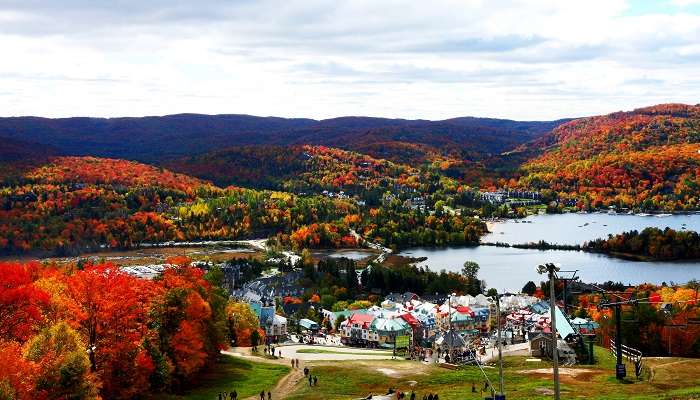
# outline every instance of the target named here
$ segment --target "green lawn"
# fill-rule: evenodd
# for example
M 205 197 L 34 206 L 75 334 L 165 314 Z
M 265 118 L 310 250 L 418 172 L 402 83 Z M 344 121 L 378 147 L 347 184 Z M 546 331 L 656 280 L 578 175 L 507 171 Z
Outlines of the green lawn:
M 369 394 L 384 394 L 390 386 L 408 392 L 414 389 L 420 399 L 426 393 L 438 393 L 443 400 L 480 399 L 479 389 L 484 385 L 483 375 L 477 367 L 469 366 L 455 371 L 408 361 L 388 360 L 384 361 L 321 362 L 311 365 L 311 374 L 319 376 L 318 387 L 310 387 L 302 381 L 288 399 L 299 400 L 318 400 L 349 399 L 363 397 Z M 700 360 L 685 360 L 683 364 L 673 364 L 666 368 L 662 365 L 657 368 L 653 382 L 629 379 L 621 383 L 614 378 L 614 359 L 606 350 L 596 349 L 599 364 L 592 366 L 583 365 L 574 368 L 580 373 L 576 376 L 562 375 L 562 398 L 578 398 L 608 400 L 675 399 L 700 398 Z M 531 371 L 536 369 L 551 368 L 551 364 L 544 362 L 533 363 L 525 361 L 525 357 L 507 357 L 505 361 L 505 391 L 509 399 L 551 399 L 552 382 L 551 375 Z M 486 368 L 486 372 L 493 383 L 498 384 L 497 368 Z M 477 393 L 471 393 L 472 381 L 477 386 Z M 680 366 L 684 366 L 682 375 L 677 375 Z M 632 369 L 628 365 L 628 371 L 632 373 Z
M 277 382 L 290 371 L 289 367 L 269 363 L 253 362 L 232 356 L 222 355 L 215 365 L 200 376 L 190 389 L 179 395 L 171 394 L 156 395 L 153 399 L 162 400 L 179 400 L 183 399 L 192 400 L 216 400 L 219 392 L 236 390 L 240 399 L 257 394 L 263 389 L 268 390 L 274 387 Z

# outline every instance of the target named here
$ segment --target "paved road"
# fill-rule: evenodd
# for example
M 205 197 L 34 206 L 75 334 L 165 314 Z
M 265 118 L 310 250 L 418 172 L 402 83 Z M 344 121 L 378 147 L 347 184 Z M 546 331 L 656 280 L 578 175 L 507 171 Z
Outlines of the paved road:
M 348 347 L 318 346 L 320 345 L 299 345 L 280 346 L 276 348 L 277 352 L 281 350 L 284 359 L 288 359 L 295 358 L 304 361 L 353 360 L 384 360 L 392 358 L 391 353 L 365 349 Z M 302 349 L 330 351 L 334 353 L 298 353 Z
M 529 342 L 523 343 L 503 346 L 502 353 L 503 356 L 525 356 L 530 354 Z M 498 351 L 495 347 L 493 348 L 488 348 L 485 355 L 480 357 L 481 362 L 488 363 L 493 361 L 498 360 Z

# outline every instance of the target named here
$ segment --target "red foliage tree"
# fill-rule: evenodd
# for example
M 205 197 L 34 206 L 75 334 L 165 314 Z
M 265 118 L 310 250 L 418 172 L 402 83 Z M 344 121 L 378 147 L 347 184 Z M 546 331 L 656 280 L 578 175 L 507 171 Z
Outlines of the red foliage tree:
M 0 263 L 0 339 L 25 341 L 35 332 L 37 324 L 43 320 L 42 308 L 47 306 L 49 302 L 48 294 L 34 285 L 34 275 L 38 266 L 34 264 L 25 265 L 16 263 Z

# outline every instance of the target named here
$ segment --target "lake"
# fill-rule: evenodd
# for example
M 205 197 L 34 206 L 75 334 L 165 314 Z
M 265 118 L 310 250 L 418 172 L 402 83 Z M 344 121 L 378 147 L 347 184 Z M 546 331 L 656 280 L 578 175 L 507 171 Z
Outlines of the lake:
M 575 213 L 562 214 L 537 215 L 518 220 L 508 220 L 497 223 L 490 228 L 491 232 L 482 238 L 482 242 L 500 242 L 512 244 L 519 244 L 543 240 L 553 244 L 583 244 L 583 242 L 599 238 L 606 238 L 610 234 L 614 234 L 632 230 L 641 230 L 647 227 L 657 227 L 662 229 L 668 227 L 678 230 L 692 230 L 700 232 L 700 215 L 696 214 L 686 215 L 671 215 L 664 217 L 598 213 L 581 214 Z
M 519 291 L 527 281 L 531 280 L 537 283 L 546 278 L 536 273 L 535 268 L 540 264 L 549 262 L 560 263 L 563 270 L 579 270 L 578 275 L 585 282 L 619 281 L 630 284 L 671 282 L 684 283 L 691 279 L 700 278 L 700 263 L 696 261 L 672 262 L 637 262 L 613 258 L 603 255 L 572 251 L 520 249 L 488 246 L 465 248 L 415 248 L 404 250 L 399 254 L 414 257 L 428 257 L 418 266 L 427 266 L 434 270 L 460 271 L 465 260 L 475 260 L 480 266 L 479 277 L 487 281 L 487 287 L 494 287 L 500 290 Z M 677 215 L 665 217 L 597 214 L 593 213 L 532 216 L 525 219 L 529 223 L 506 221 L 495 224 L 492 228 L 493 232 L 482 239 L 486 242 L 504 242 L 515 244 L 544 240 L 551 243 L 564 244 L 580 244 L 585 241 L 633 229 L 641 230 L 649 226 L 664 228 L 668 226 L 679 230 L 684 227 L 689 230 L 700 231 L 700 215 Z

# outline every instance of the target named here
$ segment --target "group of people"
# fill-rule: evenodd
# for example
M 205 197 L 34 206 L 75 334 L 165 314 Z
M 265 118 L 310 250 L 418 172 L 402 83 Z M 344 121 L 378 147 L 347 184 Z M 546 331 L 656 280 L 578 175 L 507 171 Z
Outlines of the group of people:
M 299 359 L 291 359 L 291 364 L 292 368 L 298 369 L 299 367 Z
M 262 390 L 260 393 L 260 400 L 265 400 L 265 390 Z M 272 400 L 272 396 L 270 391 L 267 391 L 267 400 Z
M 308 378 L 309 385 L 310 387 L 315 386 L 317 386 L 318 378 L 317 376 L 312 376 L 308 367 L 305 367 L 303 371 L 304 372 L 304 376 Z
M 395 395 L 396 399 L 399 400 L 406 399 L 407 397 L 411 400 L 416 400 L 416 395 L 413 390 L 408 397 L 406 393 L 399 390 L 395 390 L 390 387 L 386 394 L 388 396 Z M 426 395 L 423 395 L 422 400 L 439 400 L 439 395 L 431 393 Z M 369 396 L 365 398 L 366 400 L 373 399 L 373 395 L 369 395 Z
M 276 356 L 280 358 L 282 358 L 281 350 L 277 350 L 277 352 L 276 353 L 276 348 L 272 345 L 266 345 L 264 349 L 265 354 L 267 354 L 274 357 Z
M 395 394 L 397 400 L 405 399 L 407 396 L 405 392 L 398 390 L 395 391 L 394 389 L 390 388 L 387 393 L 387 395 Z M 437 394 L 429 393 L 431 394 L 423 395 L 422 400 L 439 400 L 439 398 L 438 394 Z M 411 391 L 410 395 L 408 395 L 409 400 L 416 400 L 416 396 L 415 392 Z
M 235 389 L 231 392 L 226 392 L 226 391 L 218 393 L 218 400 L 236 400 L 238 399 L 238 395 Z

